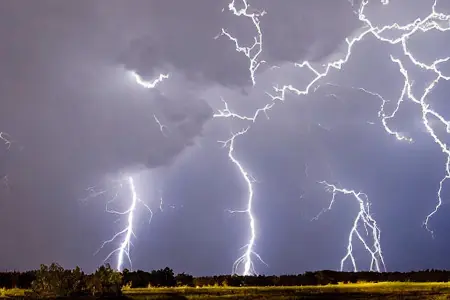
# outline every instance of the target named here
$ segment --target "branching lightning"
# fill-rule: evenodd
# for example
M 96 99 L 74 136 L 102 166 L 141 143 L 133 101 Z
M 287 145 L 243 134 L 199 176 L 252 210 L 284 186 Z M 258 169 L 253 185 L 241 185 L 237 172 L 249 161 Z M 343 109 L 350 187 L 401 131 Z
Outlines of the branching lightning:
M 231 0 L 233 1 L 229 3 L 228 8 L 234 15 L 238 16 L 242 16 L 250 19 L 255 27 L 258 33 L 254 37 L 254 43 L 250 46 L 241 46 L 237 38 L 233 37 L 228 31 L 223 28 L 220 34 L 216 38 L 216 39 L 224 35 L 228 37 L 231 41 L 235 43 L 236 51 L 243 53 L 249 60 L 249 68 L 250 76 L 253 86 L 256 84 L 255 73 L 260 66 L 265 61 L 259 60 L 259 57 L 262 52 L 262 47 L 263 37 L 260 25 L 260 17 L 264 16 L 267 13 L 265 11 L 259 12 L 250 12 L 250 5 L 247 0 L 242 0 L 243 8 L 237 9 L 235 5 L 235 0 Z
M 107 201 L 106 208 L 106 212 L 120 216 L 126 216 L 126 226 L 121 230 L 112 236 L 112 238 L 103 242 L 99 249 L 94 253 L 96 254 L 107 245 L 114 242 L 118 239 L 121 239 L 119 247 L 110 252 L 105 259 L 105 262 L 110 259 L 113 255 L 117 254 L 116 268 L 119 272 L 123 270 L 124 260 L 127 259 L 132 269 L 132 262 L 130 253 L 132 244 L 131 237 L 136 237 L 134 232 L 135 220 L 135 215 L 138 204 L 140 204 L 147 209 L 150 214 L 150 222 L 153 215 L 153 213 L 149 206 L 140 199 L 136 190 L 134 178 L 132 176 L 128 176 L 120 182 L 112 197 Z M 128 208 L 124 211 L 119 211 L 115 209 L 111 209 L 110 206 L 116 201 L 120 194 L 120 190 L 124 187 L 125 184 L 130 194 L 130 202 Z M 108 190 L 96 190 L 95 187 L 88 188 L 89 196 L 83 200 L 98 197 L 105 194 L 109 194 Z
M 231 138 L 225 141 L 221 141 L 224 147 L 228 147 L 228 156 L 232 163 L 236 165 L 242 177 L 246 183 L 248 191 L 247 198 L 247 208 L 244 210 L 231 210 L 230 213 L 245 213 L 248 217 L 250 232 L 250 238 L 247 244 L 241 248 L 244 249 L 244 254 L 236 260 L 233 266 L 233 274 L 255 275 L 256 273 L 252 259 L 252 256 L 256 256 L 260 261 L 264 263 L 261 257 L 254 250 L 254 246 L 256 238 L 255 222 L 255 218 L 252 213 L 254 191 L 253 186 L 254 179 L 234 155 L 234 144 L 236 138 L 243 135 L 248 131 L 249 127 L 246 128 L 233 135 Z M 241 267 L 243 267 L 243 271 L 240 272 Z
M 442 79 L 448 81 L 450 76 L 445 75 L 440 71 L 439 66 L 449 61 L 450 57 L 437 59 L 430 64 L 419 61 L 412 53 L 408 46 L 408 39 L 414 35 L 434 30 L 441 32 L 450 31 L 450 16 L 436 11 L 437 0 L 433 4 L 428 15 L 424 18 L 418 18 L 412 22 L 404 25 L 396 23 L 380 27 L 373 24 L 365 14 L 369 1 L 363 0 L 356 13 L 363 26 L 358 34 L 351 38 L 346 39 L 347 46 L 346 51 L 342 58 L 329 62 L 318 69 L 308 60 L 294 65 L 301 69 L 306 69 L 315 77 L 303 88 L 298 88 L 291 85 L 284 85 L 280 87 L 274 87 L 275 95 L 269 95 L 273 102 L 255 111 L 254 116 L 244 116 L 231 111 L 227 103 L 223 100 L 225 108 L 217 112 L 213 117 L 232 118 L 254 123 L 261 112 L 265 114 L 279 101 L 284 101 L 288 93 L 300 96 L 315 92 L 320 85 L 322 79 L 326 78 L 331 70 L 340 70 L 344 64 L 348 62 L 352 54 L 353 47 L 367 36 L 371 35 L 380 42 L 395 46 L 401 50 L 402 58 L 390 54 L 390 60 L 398 66 L 399 72 L 404 79 L 404 84 L 394 110 L 388 113 L 385 105 L 388 101 L 378 93 L 369 91 L 363 88 L 353 88 L 376 97 L 381 100 L 379 115 L 381 123 L 386 132 L 401 141 L 413 142 L 411 138 L 389 127 L 389 121 L 395 117 L 403 102 L 408 99 L 419 106 L 421 110 L 421 120 L 428 134 L 446 156 L 446 161 L 444 166 L 445 174 L 439 184 L 436 207 L 426 217 L 424 224 L 425 228 L 433 235 L 433 231 L 429 227 L 429 222 L 432 216 L 436 214 L 442 204 L 442 191 L 444 183 L 450 178 L 450 151 L 448 146 L 437 134 L 431 124 L 431 119 L 439 122 L 450 134 L 450 121 L 445 119 L 441 114 L 431 108 L 427 98 L 435 87 Z M 354 239 L 359 239 L 371 257 L 370 269 L 379 271 L 385 268 L 384 259 L 382 255 L 380 240 L 380 231 L 369 210 L 370 205 L 366 195 L 352 190 L 342 189 L 330 184 L 323 182 L 333 192 L 333 197 L 329 207 L 330 210 L 337 193 L 352 195 L 359 203 L 359 211 L 349 235 L 347 253 L 341 261 L 341 270 L 347 260 L 351 260 L 354 271 L 357 267 L 353 254 Z M 223 29 L 221 35 L 225 35 L 235 44 L 237 52 L 244 53 L 250 63 L 250 75 L 253 85 L 255 85 L 255 73 L 261 62 L 257 60 L 263 50 L 262 45 L 262 33 L 259 19 L 265 12 L 259 14 L 247 12 L 250 6 L 246 0 L 242 0 L 244 8 L 237 11 L 234 0 L 229 5 L 229 9 L 235 16 L 243 16 L 251 19 L 258 33 L 254 40 L 254 44 L 250 47 L 242 47 L 237 39 Z M 244 263 L 244 274 L 254 273 L 253 263 L 251 259 L 255 238 L 254 218 L 251 211 L 253 199 L 253 190 L 252 183 L 241 163 L 234 158 L 233 154 L 235 138 L 248 132 L 248 128 L 234 135 L 225 143 L 229 148 L 228 156 L 239 169 L 249 188 L 247 209 L 243 211 L 249 215 L 251 232 L 250 238 L 244 255 L 236 261 L 235 266 Z M 414 95 L 412 89 L 413 81 L 404 65 L 403 60 L 407 60 L 418 68 L 435 74 L 435 79 L 430 82 L 420 95 Z M 362 224 L 373 240 L 372 246 L 362 237 L 359 227 Z M 389 5 L 389 0 L 381 0 L 382 5 Z
M 313 219 L 316 219 L 324 212 L 332 209 L 332 205 L 334 204 L 336 195 L 339 193 L 353 196 L 357 201 L 359 205 L 359 211 L 354 221 L 348 237 L 347 252 L 341 261 L 340 270 L 344 271 L 346 261 L 350 259 L 354 272 L 358 271 L 353 251 L 353 241 L 355 238 L 359 240 L 371 257 L 370 271 L 386 271 L 384 260 L 382 253 L 380 241 L 381 232 L 375 220 L 370 213 L 370 206 L 371 204 L 366 194 L 343 188 L 339 188 L 335 185 L 323 181 L 321 184 L 324 184 L 327 190 L 332 193 L 332 198 L 329 206 Z M 371 236 L 373 244 L 369 245 L 364 236 Z M 359 228 L 362 224 L 365 230 L 365 235 L 363 234 Z
M 110 252 L 106 257 L 104 261 L 109 260 L 113 255 L 117 254 L 116 269 L 121 272 L 125 263 L 125 259 L 127 259 L 131 269 L 132 267 L 132 262 L 130 253 L 132 244 L 132 237 L 136 237 L 134 232 L 135 230 L 135 214 L 139 203 L 146 208 L 150 214 L 150 223 L 153 216 L 153 213 L 149 206 L 140 199 L 136 190 L 135 181 L 133 176 L 127 176 L 126 178 L 120 181 L 112 198 L 106 202 L 106 212 L 120 216 L 126 216 L 127 221 L 123 229 L 116 233 L 108 240 L 104 241 L 95 254 L 96 254 L 107 245 L 115 242 L 116 240 L 121 239 L 119 247 Z M 163 81 L 169 78 L 169 74 L 160 74 L 157 78 L 152 81 L 145 81 L 139 74 L 134 71 L 130 71 L 137 84 L 147 89 L 154 89 Z M 115 209 L 111 209 L 109 206 L 115 202 L 119 196 L 120 191 L 125 185 L 127 186 L 130 194 L 130 202 L 128 208 L 124 211 L 119 211 Z M 87 200 L 87 199 L 109 194 L 109 190 L 97 190 L 94 186 L 87 189 L 89 195 L 83 201 Z M 153 114 L 153 118 L 158 125 L 161 132 L 165 137 L 166 135 L 165 131 L 169 129 L 162 124 L 155 114 Z M 162 212 L 163 200 L 161 196 L 160 203 L 160 208 Z
M 431 92 L 434 87 L 438 83 L 440 79 L 449 80 L 450 77 L 442 75 L 436 68 L 436 65 L 442 62 L 450 59 L 448 56 L 445 60 L 438 60 L 434 62 L 432 66 L 425 66 L 433 69 L 438 75 L 425 89 L 424 93 L 418 98 L 412 94 L 412 84 L 407 72 L 402 63 L 402 61 L 391 56 L 392 61 L 398 64 L 399 68 L 405 79 L 405 84 L 407 91 L 407 97 L 415 103 L 420 105 L 422 114 L 421 118 L 427 132 L 432 138 L 435 143 L 439 146 L 441 150 L 446 156 L 445 171 L 444 177 L 439 181 L 439 188 L 437 192 L 437 203 L 433 211 L 430 212 L 426 217 L 424 224 L 425 228 L 434 236 L 434 232 L 429 227 L 429 221 L 432 216 L 436 214 L 442 204 L 442 195 L 441 195 L 444 183 L 450 178 L 450 151 L 446 143 L 438 137 L 430 122 L 432 118 L 437 119 L 441 124 L 445 126 L 447 133 L 450 133 L 450 122 L 437 112 L 431 109 L 429 104 L 426 102 L 426 98 Z M 450 20 L 450 16 L 446 16 L 448 20 Z M 423 63 L 419 65 L 423 68 Z M 401 104 L 399 99 L 398 106 Z M 433 11 L 434 13 L 434 6 Z

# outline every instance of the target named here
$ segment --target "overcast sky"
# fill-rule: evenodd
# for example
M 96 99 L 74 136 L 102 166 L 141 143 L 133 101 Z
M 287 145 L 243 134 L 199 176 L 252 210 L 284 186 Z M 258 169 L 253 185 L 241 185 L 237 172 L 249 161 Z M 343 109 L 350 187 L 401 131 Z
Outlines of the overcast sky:
M 292 84 L 304 89 L 312 74 L 294 67 L 294 62 L 309 61 L 323 64 L 344 54 L 346 37 L 353 37 L 363 25 L 348 1 L 250 0 L 252 6 L 268 13 L 261 18 L 264 48 L 260 58 L 265 61 L 256 74 L 256 86 L 251 85 L 248 59 L 225 36 L 215 39 L 223 27 L 244 43 L 251 43 L 256 30 L 249 19 L 234 16 L 228 9 L 227 0 L 99 1 L 13 0 L 0 2 L 0 131 L 7 132 L 14 142 L 0 151 L 0 176 L 8 175 L 8 184 L 0 188 L 0 227 L 3 233 L 0 254 L 0 270 L 37 268 L 40 263 L 60 262 L 64 267 L 80 266 L 90 273 L 120 243 L 120 239 L 94 254 L 102 243 L 126 226 L 126 219 L 105 212 L 105 205 L 117 192 L 116 209 L 126 209 L 131 193 L 119 181 L 127 175 L 133 175 L 140 198 L 153 210 L 153 220 L 144 205 L 138 205 L 132 251 L 133 268 L 146 270 L 168 266 L 179 272 L 206 275 L 231 272 L 233 262 L 240 256 L 249 236 L 248 221 L 244 215 L 230 214 L 228 210 L 245 209 L 247 189 L 236 167 L 228 160 L 228 151 L 216 141 L 229 139 L 231 133 L 252 125 L 247 134 L 236 139 L 235 155 L 255 179 L 254 215 L 258 223 L 255 249 L 268 265 L 256 263 L 256 271 L 268 274 L 300 273 L 307 270 L 338 269 L 346 251 L 348 234 L 358 210 L 358 202 L 350 196 L 338 196 L 332 210 L 311 221 L 330 202 L 331 197 L 318 182 L 324 180 L 366 193 L 372 203 L 371 210 L 381 230 L 381 242 L 387 269 L 400 271 L 429 268 L 450 268 L 447 233 L 450 228 L 447 187 L 443 192 L 444 205 L 430 222 L 435 238 L 421 226 L 426 216 L 436 205 L 438 188 L 445 171 L 445 156 L 424 130 L 418 105 L 407 104 L 391 124 L 393 128 L 414 138 L 414 143 L 399 142 L 385 132 L 378 116 L 381 102 L 378 98 L 349 88 L 324 86 L 309 96 L 288 95 L 285 102 L 276 104 L 266 119 L 263 115 L 253 124 L 237 120 L 213 118 L 213 114 L 223 107 L 222 96 L 236 112 L 249 115 L 272 100 L 265 94 L 275 85 Z M 403 77 L 388 55 L 399 53 L 399 49 L 382 43 L 371 37 L 356 44 L 352 57 L 342 70 L 333 72 L 320 84 L 332 83 L 348 87 L 362 87 L 379 93 L 387 99 L 398 99 L 403 85 Z M 377 24 L 388 24 L 394 21 L 409 22 L 430 12 L 432 1 L 412 4 L 406 0 L 385 6 L 378 3 L 369 6 L 367 14 Z M 450 42 L 448 33 L 429 33 L 411 38 L 413 53 L 426 62 L 446 56 Z M 441 81 L 429 101 L 449 119 L 448 85 Z M 132 71 L 151 81 L 162 72 L 171 76 L 153 89 L 146 89 L 136 83 Z M 409 64 L 409 72 L 414 79 L 414 88 L 420 90 L 431 78 Z M 370 258 L 356 242 L 354 252 L 359 269 L 369 269 Z M 437 9 L 450 14 L 450 7 L 441 0 Z M 94 198 L 92 192 L 104 192 Z M 166 127 L 161 131 L 157 120 Z

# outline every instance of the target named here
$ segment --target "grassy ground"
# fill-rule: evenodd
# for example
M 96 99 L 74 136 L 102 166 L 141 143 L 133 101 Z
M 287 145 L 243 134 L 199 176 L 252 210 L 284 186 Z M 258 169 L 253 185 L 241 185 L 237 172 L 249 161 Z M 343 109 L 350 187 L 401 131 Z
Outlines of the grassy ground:
M 213 287 L 191 288 L 186 287 L 164 288 L 124 289 L 125 298 L 138 300 L 163 299 L 225 299 L 229 300 L 242 299 L 264 299 L 275 300 L 298 299 L 370 299 L 410 299 L 425 300 L 430 299 L 439 300 L 450 299 L 450 283 L 413 283 L 391 282 L 386 282 L 382 283 L 366 283 L 319 286 L 281 287 Z M 18 289 L 5 290 L 0 288 L 0 298 L 22 298 L 25 291 Z
M 8 289 L 0 288 L 0 298 L 9 297 L 19 297 L 24 296 L 26 290 L 20 289 Z
M 130 289 L 124 290 L 124 294 L 129 297 L 135 299 L 274 299 L 372 299 L 432 299 L 439 300 L 450 299 L 450 283 L 414 283 L 387 282 L 383 283 L 364 283 L 340 285 L 314 286 L 288 287 L 213 287 L 191 288 L 158 288 Z

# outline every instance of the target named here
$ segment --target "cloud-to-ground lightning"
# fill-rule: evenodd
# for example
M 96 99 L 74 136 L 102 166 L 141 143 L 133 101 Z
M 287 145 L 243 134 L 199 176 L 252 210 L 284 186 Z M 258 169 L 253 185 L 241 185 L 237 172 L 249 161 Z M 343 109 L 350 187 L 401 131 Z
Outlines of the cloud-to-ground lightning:
M 134 71 L 131 72 L 133 73 L 131 73 L 134 78 L 136 82 L 136 83 L 145 88 L 149 89 L 153 89 L 157 87 L 157 85 L 164 81 L 164 80 L 169 78 L 170 75 L 168 73 L 166 74 L 161 73 L 155 79 L 151 81 L 147 81 L 142 78 L 139 74 Z
M 105 261 L 109 260 L 113 255 L 117 254 L 116 267 L 117 271 L 122 271 L 126 259 L 127 259 L 131 269 L 132 267 L 132 262 L 130 253 L 132 244 L 132 237 L 135 237 L 134 229 L 135 227 L 135 215 L 139 203 L 150 213 L 150 220 L 152 219 L 153 213 L 149 206 L 140 199 L 137 192 L 133 176 L 126 176 L 126 178 L 120 181 L 111 198 L 107 201 L 106 210 L 109 213 L 117 215 L 121 217 L 126 216 L 126 224 L 123 229 L 113 235 L 111 239 L 104 241 L 100 247 L 96 252 L 96 254 L 107 245 L 115 242 L 119 239 L 121 239 L 119 246 L 108 254 L 104 260 Z M 129 196 L 129 201 L 128 208 L 122 212 L 115 209 L 111 209 L 109 206 L 117 201 L 124 186 L 126 186 Z M 88 197 L 85 199 L 97 197 L 105 194 L 109 195 L 111 192 L 105 189 L 101 190 L 96 190 L 94 186 L 87 189 L 89 193 Z
M 266 113 L 274 106 L 276 101 L 284 101 L 288 93 L 296 95 L 307 95 L 316 90 L 332 69 L 339 70 L 347 63 L 352 55 L 352 51 L 355 45 L 366 37 L 370 35 L 380 42 L 395 46 L 401 51 L 401 58 L 390 54 L 391 61 L 399 66 L 399 73 L 404 79 L 404 84 L 394 110 L 388 113 L 385 105 L 387 101 L 378 93 L 361 88 L 356 88 L 382 100 L 379 115 L 382 125 L 386 132 L 397 139 L 411 142 L 412 139 L 393 129 L 389 126 L 389 121 L 395 117 L 403 102 L 408 99 L 419 106 L 421 113 L 421 120 L 428 134 L 446 157 L 444 168 L 445 173 L 439 184 L 436 207 L 425 217 L 424 226 L 433 234 L 429 227 L 430 218 L 437 212 L 442 204 L 442 189 L 444 184 L 450 177 L 450 151 L 448 145 L 439 137 L 431 124 L 432 119 L 446 128 L 447 133 L 450 133 L 450 121 L 445 119 L 441 114 L 431 108 L 431 104 L 427 102 L 427 98 L 438 83 L 442 80 L 449 80 L 450 76 L 444 75 L 439 67 L 450 60 L 450 56 L 434 60 L 431 64 L 425 63 L 416 58 L 408 47 L 408 41 L 413 35 L 427 32 L 433 30 L 444 32 L 450 30 L 450 16 L 436 10 L 438 0 L 434 1 L 429 14 L 423 18 L 417 18 L 412 22 L 402 25 L 397 23 L 381 26 L 375 26 L 365 13 L 370 1 L 363 0 L 355 12 L 362 24 L 361 31 L 351 38 L 345 40 L 347 45 L 345 53 L 342 58 L 326 63 L 319 69 L 313 66 L 312 62 L 304 61 L 294 65 L 301 69 L 306 69 L 315 77 L 303 88 L 297 88 L 290 84 L 279 87 L 274 87 L 275 95 L 270 95 L 272 102 L 264 107 L 257 110 L 253 116 L 243 116 L 230 110 L 226 102 L 225 109 L 218 112 L 214 117 L 234 118 L 254 123 L 261 112 Z M 368 209 L 368 199 L 361 193 L 350 190 L 340 189 L 333 185 L 326 184 L 333 191 L 333 204 L 336 193 L 352 194 L 360 204 L 360 210 L 349 236 L 347 253 L 341 262 L 341 269 L 346 260 L 351 259 L 354 270 L 358 270 L 353 255 L 352 245 L 356 236 L 362 243 L 371 256 L 370 269 L 379 270 L 385 267 L 380 244 L 380 231 L 375 221 L 371 216 Z M 230 3 L 229 8 L 235 15 L 251 18 L 257 30 L 258 34 L 252 47 L 242 47 L 236 38 L 235 38 L 222 29 L 222 34 L 227 36 L 236 46 L 236 51 L 244 53 L 250 61 L 250 74 L 253 85 L 255 84 L 255 72 L 258 66 L 257 60 L 262 51 L 262 33 L 260 27 L 259 15 L 253 15 L 246 12 L 249 5 L 246 0 L 242 0 L 245 8 L 237 11 L 234 0 Z M 435 74 L 435 78 L 425 88 L 419 97 L 412 92 L 413 80 L 404 65 L 403 60 L 407 60 L 419 69 Z M 367 231 L 370 227 L 372 231 L 373 245 L 371 249 L 361 236 L 358 227 L 361 222 Z M 250 255 L 244 256 L 246 265 L 252 266 Z M 233 160 L 232 149 L 228 154 L 236 165 L 241 166 L 239 162 Z M 382 5 L 389 5 L 389 0 L 381 0 Z M 240 167 L 244 177 L 248 179 L 245 171 Z M 229 143 L 233 144 L 235 136 L 233 136 Z M 255 242 L 252 234 L 250 241 Z M 246 130 L 239 135 L 245 134 Z M 354 6 L 353 1 L 349 1 Z M 251 51 L 256 48 L 256 52 Z M 253 242 L 248 244 L 253 246 Z M 250 267 L 245 270 L 250 271 Z
M 253 261 L 251 256 L 256 256 L 260 261 L 264 263 L 259 254 L 254 251 L 254 247 L 256 238 L 255 220 L 252 211 L 254 191 L 253 186 L 254 178 L 249 173 L 238 159 L 234 155 L 234 147 L 236 138 L 245 134 L 249 128 L 248 127 L 235 134 L 233 134 L 231 138 L 225 141 L 221 141 L 224 147 L 228 147 L 228 157 L 238 169 L 247 186 L 247 206 L 245 210 L 230 210 L 230 213 L 245 213 L 248 217 L 250 232 L 250 238 L 247 244 L 241 248 L 244 249 L 244 254 L 236 260 L 233 266 L 232 274 L 252 275 L 256 274 Z M 240 270 L 242 266 L 242 273 Z
M 153 212 L 149 206 L 139 198 L 138 193 L 136 189 L 134 177 L 130 175 L 125 177 L 125 179 L 119 180 L 119 184 L 115 188 L 113 195 L 107 202 L 106 207 L 106 212 L 117 215 L 121 217 L 126 216 L 126 225 L 108 240 L 104 241 L 100 247 L 96 252 L 96 254 L 107 245 L 115 242 L 120 239 L 120 245 L 108 254 L 104 260 L 105 261 L 109 260 L 113 255 L 117 254 L 116 267 L 117 271 L 122 271 L 126 258 L 129 263 L 130 268 L 132 268 L 131 252 L 132 242 L 132 237 L 136 237 L 134 231 L 135 231 L 136 211 L 138 208 L 138 204 L 142 205 L 150 214 L 150 222 L 153 216 Z M 155 89 L 160 83 L 169 78 L 169 74 L 159 74 L 157 78 L 151 81 L 145 81 L 139 74 L 131 70 L 131 74 L 139 86 L 148 89 Z M 129 194 L 129 204 L 127 209 L 123 211 L 119 211 L 115 209 L 110 209 L 110 205 L 117 201 L 120 193 L 124 186 L 127 187 Z M 97 197 L 104 195 L 109 195 L 111 191 L 107 189 L 97 190 L 96 187 L 91 187 L 87 189 L 89 195 L 84 200 Z M 153 114 L 153 118 L 158 125 L 161 132 L 166 137 L 167 126 L 163 125 L 155 114 Z M 160 209 L 162 212 L 163 199 L 161 196 L 160 201 Z
M 338 192 L 339 193 L 352 196 L 358 201 L 359 210 L 355 218 L 348 237 L 347 251 L 341 262 L 340 269 L 342 272 L 345 268 L 345 263 L 350 260 L 354 271 L 358 271 L 356 261 L 353 252 L 353 241 L 355 237 L 359 240 L 370 255 L 371 262 L 369 267 L 370 271 L 386 271 L 385 265 L 380 242 L 381 232 L 375 220 L 370 213 L 370 206 L 371 204 L 366 194 L 343 188 L 339 188 L 335 185 L 323 181 L 321 184 L 324 184 L 327 190 L 332 193 L 332 197 L 329 207 L 322 211 L 331 210 Z M 370 236 L 372 240 L 372 244 L 369 244 L 366 240 L 365 236 Z M 365 234 L 361 232 L 360 228 L 361 224 L 365 230 Z M 315 219 L 319 218 L 319 214 Z
M 224 35 L 228 37 L 231 41 L 235 43 L 236 51 L 243 53 L 249 60 L 249 68 L 250 76 L 253 86 L 256 84 L 255 73 L 260 66 L 265 61 L 259 60 L 259 57 L 262 52 L 263 43 L 263 36 L 260 25 L 260 17 L 264 16 L 267 13 L 265 11 L 257 12 L 258 11 L 250 12 L 250 5 L 247 0 L 242 0 L 243 8 L 237 9 L 235 5 L 235 0 L 229 3 L 228 8 L 234 15 L 238 16 L 243 16 L 250 19 L 255 27 L 257 32 L 256 36 L 254 36 L 254 43 L 250 46 L 241 46 L 237 38 L 231 35 L 228 31 L 223 28 L 220 34 L 216 38 Z

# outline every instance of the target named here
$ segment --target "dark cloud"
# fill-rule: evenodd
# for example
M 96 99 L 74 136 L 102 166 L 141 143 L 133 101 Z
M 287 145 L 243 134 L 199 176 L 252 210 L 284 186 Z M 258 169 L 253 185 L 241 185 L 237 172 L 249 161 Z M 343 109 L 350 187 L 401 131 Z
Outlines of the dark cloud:
M 4 77 L 2 95 L 7 109 L 2 109 L 2 120 L 12 128 L 10 110 L 16 120 L 27 120 L 29 127 L 26 132 L 34 132 L 38 145 L 31 145 L 28 141 L 26 149 L 40 148 L 54 144 L 50 149 L 42 150 L 42 155 L 57 158 L 64 153 L 77 157 L 80 153 L 77 146 L 82 141 L 92 158 L 101 153 L 103 165 L 110 171 L 133 164 L 147 164 L 153 168 L 170 162 L 201 133 L 203 124 L 212 115 L 206 104 L 193 94 L 185 95 L 182 100 L 169 99 L 157 92 L 146 90 L 130 80 L 127 72 L 114 63 L 120 50 L 128 47 L 119 31 L 114 39 L 109 33 L 113 23 L 105 14 L 105 6 L 87 1 L 65 5 L 50 0 L 31 7 L 24 15 L 20 1 L 3 5 L 1 22 L 8 24 L 19 24 L 10 31 L 2 34 L 4 49 L 2 55 Z M 172 132 L 167 138 L 159 132 L 159 128 L 153 119 L 153 114 L 167 122 Z M 16 138 L 23 141 L 28 139 L 18 131 Z M 21 91 L 23 86 L 29 87 L 29 91 Z M 115 78 L 109 75 L 115 71 Z M 181 120 L 174 120 L 176 114 Z M 87 159 L 81 159 L 80 166 Z M 87 169 L 93 163 L 88 161 Z M 26 67 L 16 68 L 25 63 Z M 103 63 L 111 63 L 106 68 Z
M 218 83 L 229 87 L 250 85 L 248 59 L 241 53 L 236 53 L 233 42 L 230 42 L 226 36 L 214 39 L 224 27 L 233 36 L 237 37 L 242 45 L 250 45 L 256 33 L 256 29 L 250 19 L 234 16 L 228 9 L 228 2 L 200 0 L 185 2 L 170 0 L 163 3 L 149 2 L 147 6 L 151 16 L 149 20 L 151 34 L 134 39 L 120 56 L 119 60 L 129 69 L 136 70 L 142 75 L 150 78 L 162 70 L 173 69 L 183 73 L 188 79 L 208 83 Z M 307 59 L 308 60 L 318 61 L 329 55 L 361 24 L 347 1 L 331 1 L 322 0 L 313 4 L 309 2 L 290 0 L 282 4 L 271 1 L 260 0 L 252 2 L 252 8 L 264 10 L 268 13 L 261 18 L 261 29 L 264 34 L 262 59 L 268 61 L 270 66 L 288 62 L 295 62 Z M 240 8 L 238 0 L 235 7 Z
M 146 3 L 136 2 L 131 10 L 120 10 L 121 3 L 83 1 L 65 4 L 53 1 L 43 1 L 38 4 L 20 1 L 0 3 L 0 59 L 2 66 L 0 73 L 0 130 L 9 132 L 18 145 L 4 156 L 2 151 L 0 176 L 9 174 L 11 190 L 7 192 L 2 190 L 1 228 L 5 228 L 11 220 L 6 216 L 21 214 L 23 227 L 11 231 L 6 238 L 8 244 L 0 262 L 6 268 L 24 268 L 33 267 L 42 262 L 58 261 L 84 264 L 105 236 L 92 236 L 84 253 L 74 254 L 73 258 L 64 258 L 68 244 L 78 248 L 77 235 L 85 229 L 72 227 L 82 221 L 99 230 L 108 227 L 105 233 L 111 231 L 109 226 L 99 226 L 103 213 L 100 209 L 90 223 L 86 219 L 86 207 L 81 208 L 76 200 L 84 197 L 84 188 L 98 183 L 105 175 L 133 169 L 137 166 L 152 168 L 170 165 L 202 133 L 204 123 L 211 117 L 211 109 L 197 94 L 188 92 L 173 96 L 139 86 L 117 61 L 121 52 L 129 46 L 129 37 L 142 36 L 140 29 L 148 33 L 148 28 L 132 22 L 133 18 L 125 15 L 140 12 Z M 26 256 L 26 245 L 37 250 L 42 244 L 55 246 L 36 251 L 35 259 L 14 259 L 15 255 Z M 154 115 L 170 130 L 164 136 L 155 120 Z M 52 227 L 60 228 L 57 234 L 49 234 Z M 91 259 L 95 265 L 99 261 L 97 257 Z M 168 80 L 169 89 L 174 89 Z M 42 234 L 41 238 L 32 238 Z
M 191 99 L 186 95 L 187 97 L 178 99 L 174 98 L 167 98 L 163 96 L 154 99 L 156 108 L 154 114 L 155 122 L 160 122 L 160 130 L 165 139 L 158 144 L 154 142 L 150 145 L 150 149 L 154 149 L 150 156 L 148 163 L 148 167 L 157 167 L 162 165 L 166 165 L 176 158 L 181 151 L 192 144 L 194 139 L 202 133 L 203 126 L 212 116 L 212 109 L 204 100 L 196 99 Z
M 344 43 L 346 37 L 350 36 L 353 31 L 362 25 L 355 14 L 354 14 L 348 1 L 333 1 L 321 0 L 312 2 L 310 1 L 304 1 L 288 0 L 281 3 L 268 0 L 259 0 L 255 2 L 254 6 L 263 8 L 268 12 L 262 19 L 261 26 L 264 33 L 264 58 L 271 64 L 275 65 L 284 62 L 297 62 L 305 60 L 314 61 L 319 61 L 334 52 L 340 44 Z

